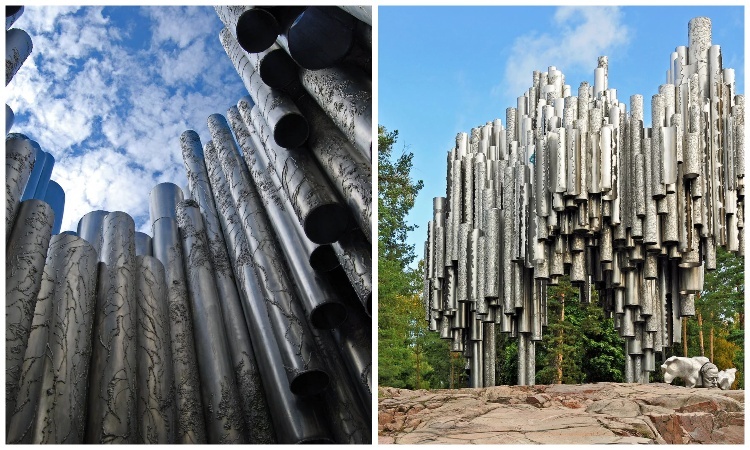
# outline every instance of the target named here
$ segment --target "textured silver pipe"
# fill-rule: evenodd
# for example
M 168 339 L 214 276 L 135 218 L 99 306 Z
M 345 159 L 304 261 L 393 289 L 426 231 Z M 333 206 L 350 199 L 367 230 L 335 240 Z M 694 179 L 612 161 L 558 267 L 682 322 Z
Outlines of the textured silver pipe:
M 295 148 L 300 146 L 307 140 L 309 129 L 305 118 L 288 95 L 265 84 L 245 53 L 228 30 L 224 28 L 220 33 L 220 41 L 253 100 L 257 104 L 261 114 L 273 134 L 274 142 L 284 148 Z
M 153 256 L 152 245 L 152 238 L 148 234 L 140 232 L 135 232 L 135 248 L 136 256 Z
M 57 234 L 60 232 L 64 213 L 65 197 L 65 192 L 59 184 L 53 180 L 50 180 L 43 197 L 44 201 L 51 205 L 55 214 L 55 221 L 52 233 Z
M 176 422 L 174 394 L 174 374 L 170 338 L 170 322 L 166 291 L 164 267 L 159 260 L 149 255 L 136 256 L 137 284 L 136 302 L 137 306 L 137 347 L 136 355 L 137 365 L 137 410 L 138 434 L 137 443 L 152 444 L 170 444 L 175 442 Z
M 59 443 L 70 444 L 83 442 L 86 413 L 86 401 L 96 285 L 97 256 L 92 247 L 81 238 L 67 235 L 58 235 L 51 239 L 41 287 L 34 314 L 34 318 L 25 357 L 20 385 L 13 416 L 9 417 L 10 423 L 7 438 L 7 443 Z
M 269 170 L 269 161 L 257 130 L 244 123 L 236 107 L 231 107 L 227 113 L 251 176 L 259 193 L 267 214 L 298 290 L 299 298 L 313 327 L 328 329 L 338 327 L 346 318 L 346 309 L 323 276 L 310 268 L 305 252 L 299 251 L 305 247 L 304 231 L 298 226 L 299 222 L 295 219 L 294 214 L 282 188 L 282 184 L 273 170 Z
M 14 121 L 15 116 L 13 111 L 6 103 L 6 135 L 9 133 L 12 128 Z
M 274 42 L 269 48 L 257 53 L 249 53 L 246 55 L 255 72 L 259 74 L 262 82 L 271 88 L 278 89 L 282 89 L 287 87 L 292 83 L 298 81 L 298 72 L 299 68 L 284 49 Z
M 351 230 L 346 233 L 336 242 L 332 244 L 333 249 L 343 269 L 346 274 L 350 284 L 354 289 L 368 316 L 372 316 L 372 273 L 371 250 L 370 244 L 364 238 L 362 233 L 356 230 Z
M 288 270 L 282 256 L 255 186 L 243 166 L 233 141 L 222 140 L 216 147 L 215 153 L 209 151 L 210 147 L 205 148 L 210 177 L 211 165 L 222 170 L 230 188 L 231 198 L 235 205 L 247 243 L 251 263 L 260 274 L 258 275 L 267 305 L 267 312 L 276 338 L 292 392 L 301 395 L 309 395 L 322 391 L 328 385 L 328 375 L 321 369 L 303 311 L 289 277 Z M 209 128 L 221 118 L 224 128 L 226 123 L 222 116 L 212 115 L 209 119 Z M 227 133 L 222 133 L 219 137 L 225 137 Z
M 352 144 L 367 158 L 371 160 L 372 148 L 372 136 L 371 95 L 372 87 L 369 78 L 362 72 L 354 68 L 337 66 L 331 68 L 313 71 L 305 69 L 300 70 L 300 78 L 304 87 Z
M 6 170 L 5 174 L 6 182 L 6 244 L 10 235 L 20 203 L 20 199 L 34 166 L 36 151 L 32 142 L 26 136 L 16 133 L 12 133 L 7 135 L 5 143 L 6 159 Z
M 345 207 L 339 200 L 331 184 L 325 176 L 312 155 L 304 150 L 291 151 L 274 144 L 267 127 L 264 123 L 256 105 L 250 115 L 252 121 L 245 123 L 254 127 L 268 160 L 268 166 L 273 168 L 307 237 L 313 242 L 321 244 L 335 242 L 348 226 L 349 215 Z
M 266 49 L 273 44 L 280 31 L 279 25 L 275 17 L 267 10 L 251 6 L 241 6 L 213 6 L 219 18 L 237 40 L 245 51 L 250 52 L 260 52 Z
M 79 221 L 77 227 L 77 235 L 84 239 L 92 245 L 97 252 L 100 261 L 103 260 L 101 252 L 103 236 L 102 233 L 102 228 L 104 219 L 109 212 L 102 210 L 95 210 L 84 215 Z
M 97 314 L 94 325 L 94 343 L 92 352 L 86 435 L 85 442 L 90 443 L 133 443 L 137 441 L 136 397 L 136 326 L 137 322 L 135 264 L 134 220 L 124 212 L 113 212 L 104 217 L 102 254 L 108 289 L 98 291 L 96 305 Z
M 240 218 L 237 213 L 227 180 L 217 159 L 214 144 L 210 140 L 204 147 L 207 170 L 219 217 L 237 282 L 253 346 L 257 350 L 256 355 L 265 392 L 268 396 L 268 402 L 278 443 L 331 442 L 328 432 L 312 402 L 290 392 L 284 362 L 274 333 L 268 331 L 272 328 L 270 318 L 266 310 L 265 301 L 266 296 L 251 259 L 250 252 Z
M 54 157 L 40 148 L 37 143 L 31 141 L 35 149 L 35 162 L 34 167 L 31 173 L 25 189 L 21 198 L 21 202 L 33 198 L 43 200 L 47 187 L 49 183 L 51 174 L 55 161 Z
M 336 127 L 319 106 L 308 97 L 304 97 L 298 100 L 298 105 L 310 122 L 311 130 L 308 146 L 318 163 L 325 173 L 338 194 L 346 203 L 351 212 L 353 217 L 367 239 L 371 242 L 372 224 L 372 187 L 371 160 L 357 151 Z M 243 105 L 243 99 L 239 104 L 241 114 L 246 115 Z
M 334 6 L 310 6 L 305 8 L 291 23 L 279 38 L 278 42 L 286 49 L 298 65 L 309 70 L 318 70 L 331 67 L 342 61 L 350 51 L 354 42 L 357 20 L 346 12 Z
M 24 12 L 24 6 L 6 6 L 6 29 L 7 31 Z
M 33 199 L 21 203 L 18 213 L 17 225 L 13 228 L 6 253 L 6 323 L 5 369 L 6 379 L 6 434 L 14 410 L 25 352 L 30 333 L 37 296 L 41 287 L 53 222 L 53 213 L 51 207 L 43 201 Z
M 247 441 L 242 411 L 236 394 L 237 385 L 226 335 L 224 330 L 222 313 L 210 258 L 210 250 L 198 204 L 193 199 L 177 203 L 177 217 L 182 244 L 188 291 L 193 319 L 196 352 L 208 442 L 214 444 L 243 443 Z
M 215 271 L 216 283 L 223 315 L 228 342 L 238 388 L 240 402 L 243 412 L 249 443 L 266 444 L 275 443 L 275 437 L 260 379 L 258 368 L 241 301 L 237 288 L 208 177 L 198 135 L 191 129 L 182 134 L 180 139 L 185 167 L 187 172 L 191 196 L 199 205 L 204 218 L 204 223 L 213 267 Z
M 177 223 L 175 219 L 177 202 L 182 200 L 181 190 L 176 192 L 174 185 L 157 185 L 150 194 L 150 211 L 155 212 L 163 211 L 158 219 L 151 216 L 153 237 L 152 242 L 154 256 L 163 264 L 165 271 L 170 322 L 170 336 L 175 382 L 175 397 L 177 420 L 176 443 L 206 443 L 207 439 L 201 399 L 193 333 L 192 316 L 189 304 L 186 280 L 183 264 L 183 253 Z
M 8 85 L 28 57 L 32 53 L 33 46 L 31 38 L 25 31 L 18 29 L 10 29 L 6 31 L 6 86 Z

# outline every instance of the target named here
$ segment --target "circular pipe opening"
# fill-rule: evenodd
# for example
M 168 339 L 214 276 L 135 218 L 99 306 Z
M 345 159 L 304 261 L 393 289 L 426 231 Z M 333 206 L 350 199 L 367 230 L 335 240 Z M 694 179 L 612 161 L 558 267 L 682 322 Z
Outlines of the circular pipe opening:
M 304 144 L 307 139 L 309 130 L 307 120 L 300 114 L 294 113 L 284 115 L 276 124 L 273 131 L 274 139 L 278 145 L 284 148 L 289 149 L 297 148 Z
M 272 14 L 265 10 L 257 8 L 253 8 L 244 12 L 238 19 L 236 29 L 236 35 L 238 42 L 243 49 L 250 53 L 256 53 L 264 50 L 271 46 L 275 41 L 280 32 L 280 28 L 275 18 Z
M 332 66 L 344 59 L 351 49 L 354 42 L 354 29 L 356 19 L 336 7 L 315 6 L 307 8 L 293 23 L 286 34 L 291 57 L 301 66 L 310 70 L 318 70 Z
M 311 253 L 309 259 L 309 264 L 315 271 L 324 272 L 328 272 L 338 267 L 340 264 L 333 248 L 330 244 L 324 244 L 316 247 Z
M 288 54 L 282 49 L 278 48 L 268 53 L 262 60 L 260 66 L 260 75 L 263 82 L 273 88 L 282 88 L 293 82 L 297 76 L 297 66 Z
M 319 244 L 328 244 L 337 241 L 347 229 L 349 220 L 348 211 L 341 205 L 337 203 L 328 203 L 320 206 L 312 210 L 304 220 L 303 228 L 307 237 L 313 242 Z
M 329 301 L 316 306 L 310 314 L 310 321 L 317 329 L 331 329 L 336 328 L 342 324 L 346 320 L 348 313 L 346 307 L 342 304 L 337 302 Z
M 318 369 L 314 369 L 301 372 L 292 379 L 290 383 L 290 389 L 295 395 L 306 396 L 318 394 L 327 388 L 330 380 L 327 373 Z
M 6 6 L 6 18 L 9 17 L 10 17 L 17 13 L 23 7 L 21 6 Z

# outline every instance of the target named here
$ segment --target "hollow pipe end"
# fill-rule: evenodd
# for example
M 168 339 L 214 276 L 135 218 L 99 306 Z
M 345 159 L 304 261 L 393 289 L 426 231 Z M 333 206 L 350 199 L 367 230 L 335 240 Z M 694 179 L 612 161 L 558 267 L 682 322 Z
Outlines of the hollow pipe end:
M 316 369 L 299 372 L 290 382 L 290 389 L 293 394 L 301 396 L 308 396 L 317 394 L 322 392 L 327 388 L 330 381 L 329 376 L 325 371 Z
M 303 221 L 303 228 L 306 236 L 313 242 L 319 244 L 327 244 L 337 241 L 344 233 L 348 228 L 349 217 L 348 212 L 343 206 L 337 203 L 328 203 L 320 206 L 310 211 Z
M 259 69 L 261 80 L 270 87 L 279 89 L 285 87 L 297 79 L 298 75 L 297 65 L 283 49 L 278 48 L 269 52 L 262 61 Z
M 278 22 L 272 14 L 265 10 L 257 8 L 253 8 L 244 12 L 238 19 L 236 29 L 236 33 L 237 41 L 244 50 L 250 53 L 255 53 L 263 51 L 272 45 L 280 32 L 280 28 Z
M 294 149 L 303 145 L 308 137 L 309 129 L 307 121 L 301 114 L 287 114 L 280 119 L 276 124 L 273 131 L 274 139 L 279 146 L 288 149 Z
M 313 309 L 310 314 L 310 321 L 312 325 L 319 329 L 331 329 L 336 328 L 342 324 L 346 319 L 348 315 L 346 307 L 341 303 L 329 300 L 320 304 Z
M 17 13 L 23 7 L 21 6 L 6 6 L 6 18 L 9 17 L 10 17 Z
M 315 271 L 322 272 L 328 272 L 340 266 L 339 261 L 332 246 L 328 244 L 324 244 L 316 247 L 311 253 L 308 260 L 310 265 Z

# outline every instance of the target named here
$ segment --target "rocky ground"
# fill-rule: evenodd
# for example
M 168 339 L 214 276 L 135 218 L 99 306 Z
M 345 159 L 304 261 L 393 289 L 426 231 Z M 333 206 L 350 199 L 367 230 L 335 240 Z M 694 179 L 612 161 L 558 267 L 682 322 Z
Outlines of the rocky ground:
M 742 444 L 744 435 L 744 391 L 723 391 L 716 389 L 685 388 L 659 383 L 644 385 L 611 383 L 581 385 L 502 386 L 474 389 L 414 391 L 384 387 L 379 388 L 379 444 L 635 444 L 639 443 L 680 444 Z

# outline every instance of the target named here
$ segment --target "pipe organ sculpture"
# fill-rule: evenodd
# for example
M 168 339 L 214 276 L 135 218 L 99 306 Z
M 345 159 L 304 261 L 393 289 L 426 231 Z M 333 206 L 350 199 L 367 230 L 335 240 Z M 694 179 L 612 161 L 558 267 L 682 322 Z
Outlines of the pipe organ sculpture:
M 370 443 L 372 411 L 371 338 L 371 162 L 369 158 L 371 107 L 371 76 L 338 60 L 322 70 L 337 74 L 334 100 L 325 96 L 308 68 L 302 70 L 287 52 L 302 45 L 327 56 L 324 40 L 315 34 L 316 49 L 299 43 L 290 23 L 304 15 L 308 7 L 216 7 L 223 21 L 236 27 L 220 36 L 250 93 L 223 115 L 208 116 L 209 137 L 202 143 L 196 131 L 186 130 L 179 138 L 189 186 L 162 183 L 152 188 L 149 205 L 151 235 L 137 231 L 134 219 L 125 212 L 91 211 L 80 219 L 77 230 L 58 234 L 65 192 L 50 178 L 55 159 L 25 135 L 11 133 L 6 136 L 6 429 L 7 443 L 252 443 Z M 318 7 L 304 30 L 320 34 L 319 21 L 344 14 L 351 27 L 371 27 L 339 8 Z M 255 24 L 268 21 L 273 36 L 247 34 L 247 23 Z M 6 10 L 6 30 L 20 13 Z M 357 17 L 370 18 L 369 8 L 354 8 Z M 241 34 L 242 43 L 257 53 L 243 51 L 234 33 Z M 330 101 L 342 104 L 343 110 L 326 105 Z
M 530 385 L 535 383 L 535 347 L 547 323 L 547 289 L 566 275 L 580 288 L 580 301 L 589 302 L 592 287 L 598 291 L 600 304 L 625 341 L 625 381 L 646 384 L 663 348 L 681 341 L 681 318 L 695 315 L 695 296 L 702 290 L 704 271 L 716 269 L 716 247 L 744 255 L 744 96 L 735 92 L 735 70 L 722 67 L 720 46 L 711 44 L 711 19 L 699 16 L 688 23 L 689 46 L 679 46 L 670 56 L 666 81 L 645 105 L 642 95 L 632 95 L 626 105 L 608 83 L 608 59 L 602 55 L 594 72 L 594 85 L 582 82 L 576 94 L 555 67 L 533 74 L 533 85 L 518 98 L 516 107 L 507 108 L 504 126 L 500 118 L 456 136 L 456 146 L 447 153 L 447 196 L 435 198 L 425 246 L 424 303 L 430 330 L 451 341 L 451 351 L 462 352 L 468 359 L 470 387 L 495 385 L 495 330 L 518 339 L 518 385 Z M 644 108 L 650 108 L 651 123 L 644 123 Z

